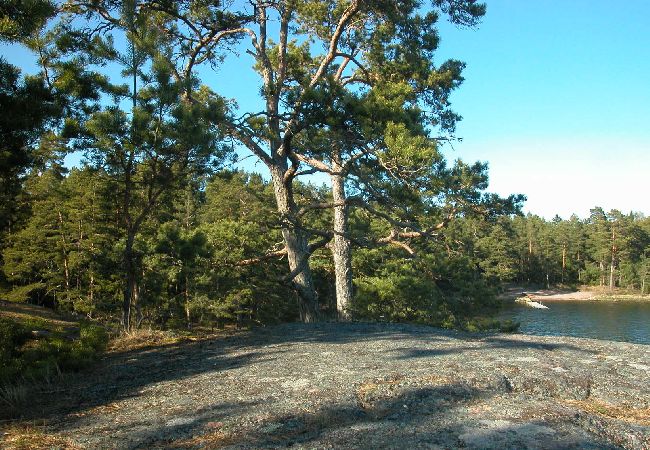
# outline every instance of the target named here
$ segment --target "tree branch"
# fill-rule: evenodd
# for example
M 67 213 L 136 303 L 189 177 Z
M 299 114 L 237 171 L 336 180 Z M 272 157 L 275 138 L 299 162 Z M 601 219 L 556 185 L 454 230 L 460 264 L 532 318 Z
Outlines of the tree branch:
M 399 237 L 400 233 L 395 230 L 392 230 L 389 236 L 379 239 L 375 242 L 379 245 L 391 244 L 403 248 L 411 256 L 415 256 L 416 252 L 407 244 L 397 239 Z
M 340 37 L 351 18 L 359 11 L 359 0 L 354 0 L 343 13 L 331 38 L 329 44 L 328 52 L 314 75 L 313 76 L 309 84 L 309 88 L 314 87 L 318 82 L 327 68 L 327 67 L 334 59 L 336 57 L 338 45 Z
M 224 121 L 223 124 L 230 134 L 233 136 L 243 144 L 254 154 L 268 166 L 266 167 L 271 167 L 273 163 L 269 155 L 264 151 L 260 145 L 255 142 L 252 136 L 251 136 L 244 130 L 229 121 Z
M 364 74 L 368 80 L 371 78 L 369 71 L 352 55 L 346 53 L 338 52 L 335 55 L 335 57 L 344 57 L 344 62 L 337 72 L 338 76 L 334 79 L 340 79 L 340 75 L 339 72 L 342 72 L 341 67 L 345 67 L 350 61 L 354 63 Z
M 325 236 L 320 240 L 310 244 L 308 250 L 307 255 L 303 259 L 292 272 L 282 279 L 283 282 L 290 282 L 304 270 L 306 263 L 309 258 L 316 250 L 325 246 L 331 241 L 333 235 L 328 235 L 330 236 Z
M 234 266 L 243 267 L 257 264 L 264 261 L 280 257 L 287 255 L 287 250 L 286 247 L 280 250 L 271 250 L 259 257 L 241 260 L 235 263 Z M 308 253 L 307 258 L 318 249 L 324 247 L 333 237 L 332 233 L 324 236 L 319 240 L 309 244 Z M 297 268 L 281 280 L 287 282 L 291 281 L 294 278 L 304 269 L 304 264 L 299 264 Z
M 343 13 L 330 39 L 327 53 L 321 62 L 318 68 L 312 77 L 306 89 L 304 89 L 301 95 L 294 105 L 294 111 L 292 117 L 286 126 L 281 148 L 281 152 L 286 154 L 290 148 L 288 144 L 291 140 L 297 124 L 299 113 L 307 91 L 312 88 L 318 83 L 328 67 L 334 59 L 336 55 L 339 41 L 342 34 L 352 17 L 358 12 L 360 5 L 360 0 L 353 0 Z
M 327 173 L 331 175 L 338 175 L 341 173 L 334 170 L 328 165 L 324 162 L 318 159 L 311 157 L 306 156 L 292 151 L 291 153 L 300 161 L 321 172 Z
M 345 201 L 341 201 L 339 202 L 320 202 L 308 204 L 301 207 L 296 214 L 297 217 L 300 217 L 312 210 L 321 209 L 328 209 L 333 208 L 339 206 L 344 206 L 348 203 Z

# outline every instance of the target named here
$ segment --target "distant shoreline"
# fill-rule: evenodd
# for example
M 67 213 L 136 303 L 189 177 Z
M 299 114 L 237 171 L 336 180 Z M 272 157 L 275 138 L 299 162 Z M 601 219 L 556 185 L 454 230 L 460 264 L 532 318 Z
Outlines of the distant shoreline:
M 548 289 L 532 290 L 522 287 L 510 287 L 500 297 L 502 300 L 509 301 L 524 297 L 531 301 L 622 301 L 627 300 L 646 301 L 650 301 L 650 295 L 646 294 L 613 291 L 596 287 L 586 287 L 576 290 L 572 290 L 556 288 Z

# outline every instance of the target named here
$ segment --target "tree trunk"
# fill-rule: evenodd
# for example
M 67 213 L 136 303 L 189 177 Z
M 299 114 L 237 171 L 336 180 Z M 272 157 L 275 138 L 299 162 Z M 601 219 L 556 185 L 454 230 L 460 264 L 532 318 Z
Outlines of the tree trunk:
M 527 261 L 528 265 L 527 276 L 527 282 L 530 283 L 531 279 L 531 275 L 533 271 L 532 263 L 533 257 L 533 247 L 532 240 L 529 236 L 528 243 L 528 257 Z
M 124 258 L 125 276 L 126 280 L 123 297 L 123 301 L 122 324 L 125 332 L 131 331 L 131 313 L 133 294 L 134 294 L 136 281 L 134 256 L 133 253 L 134 234 L 130 229 L 127 233 L 127 239 L 124 254 Z
M 296 226 L 297 221 L 291 188 L 284 180 L 284 174 L 286 170 L 280 163 L 271 168 L 272 179 L 278 210 L 281 216 L 282 223 L 281 228 L 285 246 L 287 250 L 287 257 L 289 264 L 290 273 L 295 275 L 291 281 L 298 294 L 298 303 L 301 322 L 307 323 L 316 322 L 318 318 L 318 307 L 316 294 L 313 283 L 312 275 L 309 264 L 309 248 L 308 237 L 305 231 Z
M 133 250 L 136 229 L 133 225 L 130 208 L 131 208 L 132 191 L 133 187 L 132 183 L 131 174 L 135 160 L 134 149 L 130 150 L 125 168 L 124 212 L 126 216 L 126 223 L 127 239 L 124 254 L 124 260 L 126 280 L 124 291 L 123 306 L 123 325 L 124 331 L 129 332 L 132 326 L 131 319 L 132 304 L 136 286 L 135 264 Z M 135 111 L 137 107 L 138 92 L 137 89 L 138 71 L 139 67 L 135 43 L 133 39 L 129 37 L 129 46 L 131 54 L 132 88 L 131 96 L 132 104 L 131 131 L 131 142 L 135 143 L 136 128 Z M 135 18 L 137 7 L 137 0 L 133 2 L 132 18 Z M 132 23 L 133 27 L 130 31 L 135 34 L 135 19 Z
M 185 278 L 184 301 L 185 310 L 188 330 L 191 330 L 192 326 L 191 318 L 191 314 L 189 300 L 189 278 L 186 274 Z
M 562 283 L 564 283 L 564 274 L 566 267 L 566 244 L 563 244 L 562 247 Z
M 64 281 L 65 285 L 66 301 L 70 301 L 70 278 L 68 261 L 67 254 L 64 249 L 63 264 L 64 262 L 64 275 L 65 279 Z
M 601 287 L 604 286 L 605 276 L 604 262 L 601 260 L 599 264 L 600 274 L 600 285 Z
M 94 273 L 94 262 L 93 264 L 94 246 L 91 240 L 90 246 L 91 264 L 90 262 L 89 274 L 90 278 L 89 283 L 89 295 L 88 293 L 91 310 L 91 312 L 94 305 L 94 280 L 95 282 Z
M 89 293 L 89 301 L 91 306 L 91 310 L 92 312 L 92 307 L 94 304 L 94 273 L 91 269 L 90 274 Z
M 59 225 L 60 229 L 60 233 L 62 245 L 62 249 L 64 269 L 64 281 L 65 287 L 66 301 L 70 302 L 70 278 L 68 258 L 67 249 L 67 243 L 65 238 L 64 229 L 64 224 L 62 215 L 60 211 L 58 211 Z
M 332 251 L 334 264 L 337 310 L 339 320 L 348 322 L 351 318 L 350 313 L 350 309 L 353 293 L 351 251 L 351 242 L 347 235 L 348 229 L 348 208 L 345 202 L 346 198 L 343 175 L 332 175 L 332 188 L 334 207 L 334 234 Z
M 139 329 L 144 318 L 144 316 L 142 312 L 142 308 L 140 302 L 140 296 L 141 286 L 136 279 L 133 285 L 132 304 L 132 308 L 135 312 L 135 326 L 133 326 L 133 319 L 132 322 L 132 328 Z
M 615 229 L 616 228 L 612 227 L 612 232 L 611 239 L 612 241 L 611 254 L 610 272 L 609 289 L 613 291 L 614 285 L 614 276 L 615 268 L 616 250 L 617 252 L 616 243 L 616 236 Z

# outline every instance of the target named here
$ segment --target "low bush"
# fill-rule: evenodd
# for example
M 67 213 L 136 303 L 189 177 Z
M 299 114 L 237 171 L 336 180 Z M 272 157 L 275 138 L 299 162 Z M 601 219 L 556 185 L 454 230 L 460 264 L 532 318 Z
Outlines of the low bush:
M 511 333 L 518 331 L 520 324 L 509 319 L 501 321 L 496 319 L 483 317 L 476 317 L 467 320 L 455 328 L 460 328 L 466 331 L 472 332 L 493 331 L 497 331 Z
M 20 373 L 21 368 L 20 359 L 20 349 L 27 340 L 29 336 L 29 331 L 20 324 L 12 320 L 4 318 L 0 318 L 0 383 L 7 380 L 15 379 Z
M 77 371 L 89 366 L 106 347 L 108 342 L 108 335 L 104 329 L 96 324 L 85 322 L 80 323 L 79 338 L 72 336 L 63 330 L 49 331 L 38 339 L 32 336 L 29 323 L 22 323 L 6 318 L 0 318 L 0 384 L 13 383 L 24 381 L 36 381 L 47 380 L 66 371 Z
M 90 366 L 106 348 L 108 341 L 108 334 L 104 328 L 94 323 L 86 322 L 79 323 L 79 336 L 68 328 L 54 327 L 46 321 L 37 317 L 28 317 L 21 320 L 0 317 L 0 418 L 14 417 L 29 403 L 29 393 L 34 391 L 34 386 L 43 382 L 49 383 L 66 372 L 75 372 Z M 38 330 L 42 332 L 36 337 L 31 330 Z
M 105 328 L 92 322 L 80 322 L 80 340 L 83 345 L 92 349 L 96 352 L 103 352 L 106 348 L 109 338 L 108 334 Z

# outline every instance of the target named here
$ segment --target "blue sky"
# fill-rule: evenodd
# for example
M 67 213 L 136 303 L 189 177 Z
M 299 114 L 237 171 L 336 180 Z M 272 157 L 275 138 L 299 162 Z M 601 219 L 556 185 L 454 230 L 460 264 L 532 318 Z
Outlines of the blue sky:
M 466 62 L 465 82 L 452 96 L 453 108 L 463 117 L 455 134 L 463 140 L 445 151 L 446 158 L 488 161 L 490 168 L 490 191 L 505 195 L 523 192 L 528 198 L 523 210 L 551 219 L 557 214 L 567 219 L 573 212 L 584 219 L 595 205 L 625 212 L 638 211 L 650 216 L 650 48 L 650 29 L 645 22 L 650 15 L 650 0 L 627 0 L 619 4 L 602 0 L 487 0 L 488 11 L 481 25 L 475 29 L 461 29 L 442 19 L 440 25 L 441 44 L 437 63 L 452 58 Z M 240 70 L 235 78 L 230 71 L 218 75 L 215 81 L 232 88 L 243 108 L 253 107 L 257 100 L 257 75 L 248 70 L 253 60 L 243 54 L 237 57 Z M 250 159 L 244 163 L 247 169 L 263 171 L 262 165 Z
M 478 29 L 460 29 L 443 21 L 440 32 L 441 44 L 438 63 L 452 57 L 466 62 L 465 82 L 452 97 L 454 109 L 464 117 L 457 127 L 457 136 L 464 140 L 445 150 L 448 159 L 488 161 L 490 166 L 490 190 L 499 194 L 522 193 L 528 197 L 524 210 L 550 219 L 556 214 L 566 218 L 573 212 L 584 218 L 596 204 L 607 210 L 615 208 L 627 212 L 634 210 L 650 215 L 650 46 L 650 28 L 646 23 L 650 13 L 650 0 L 630 0 L 615 2 L 600 0 L 487 0 L 488 12 Z M 231 92 L 245 110 L 257 104 L 258 78 L 250 69 L 251 58 L 244 54 L 227 59 L 227 70 L 209 81 L 219 92 Z M 34 71 L 23 51 L 1 45 L 0 49 L 9 61 Z M 253 164 L 252 158 L 243 163 L 248 170 L 262 170 L 261 164 Z
M 650 54 L 650 28 L 646 25 L 650 12 L 650 2 L 642 0 L 611 2 L 600 0 L 553 1 L 549 0 L 488 0 L 488 13 L 477 30 L 461 30 L 449 25 L 441 27 L 441 58 L 453 57 L 466 62 L 465 83 L 452 98 L 455 108 L 465 119 L 458 126 L 457 135 L 464 139 L 449 156 L 456 155 L 468 160 L 484 160 L 490 163 L 490 189 L 501 194 L 520 192 L 529 196 L 524 210 L 550 218 L 557 214 L 566 218 L 573 212 L 582 217 L 588 216 L 590 207 L 598 205 L 606 209 L 635 210 L 650 215 Z

